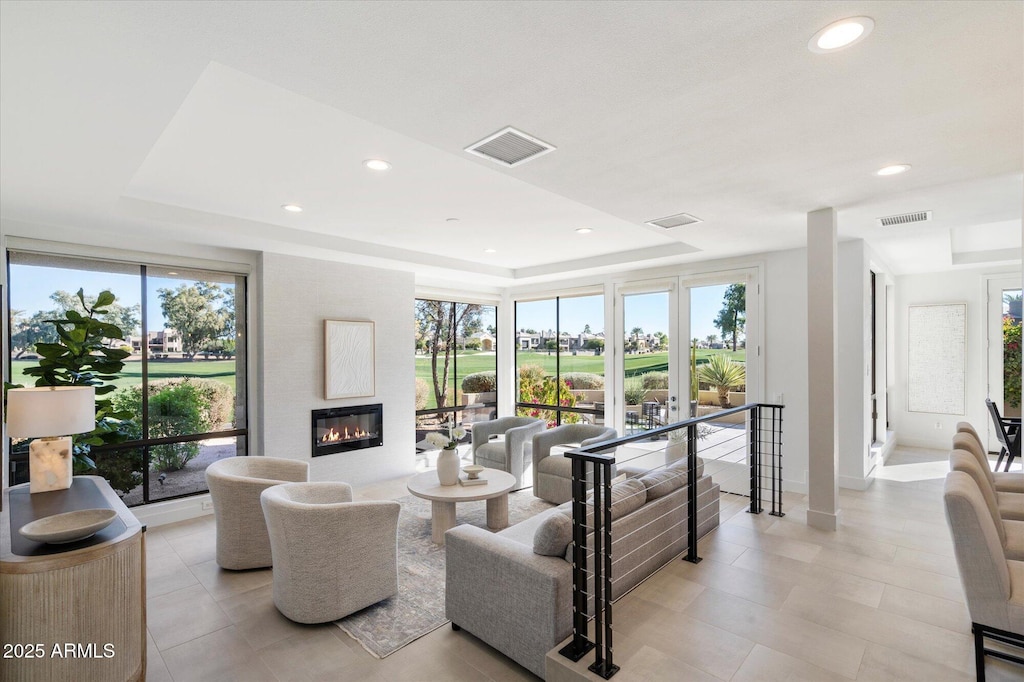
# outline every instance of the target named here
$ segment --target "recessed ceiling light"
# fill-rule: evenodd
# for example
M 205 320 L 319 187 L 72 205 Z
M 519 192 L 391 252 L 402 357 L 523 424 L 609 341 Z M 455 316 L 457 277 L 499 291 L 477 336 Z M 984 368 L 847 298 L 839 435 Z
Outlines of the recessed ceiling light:
M 577 234 L 588 234 L 594 231 L 592 230 L 594 229 L 587 227 L 582 227 L 575 230 Z
M 448 217 L 450 218 L 446 218 L 446 222 L 458 222 L 460 219 L 456 217 Z
M 900 174 L 910 170 L 912 165 L 906 164 L 898 164 L 884 167 L 878 170 L 876 174 L 880 176 L 887 176 Z
M 391 164 L 385 160 L 377 159 L 368 159 L 363 162 L 363 165 L 367 168 L 376 171 L 385 171 L 391 168 Z
M 175 276 L 178 275 L 178 272 L 172 271 L 168 271 L 167 274 L 171 276 Z
M 284 204 L 281 208 L 289 212 L 296 213 L 300 213 L 304 210 L 301 206 L 293 204 Z
M 872 31 L 875 22 L 869 17 L 861 16 L 843 19 L 828 25 L 816 33 L 810 40 L 808 44 L 808 49 L 815 53 L 821 54 L 833 52 L 853 45 L 865 39 Z
M 484 249 L 484 253 L 486 253 L 491 254 L 496 253 L 496 249 L 490 248 L 486 248 L 488 249 Z

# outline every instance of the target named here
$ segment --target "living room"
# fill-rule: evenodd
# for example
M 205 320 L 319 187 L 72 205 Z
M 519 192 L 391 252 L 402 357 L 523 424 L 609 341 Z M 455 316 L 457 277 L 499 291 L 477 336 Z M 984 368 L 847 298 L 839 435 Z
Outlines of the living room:
M 773 571 L 794 560 L 839 573 L 846 558 L 856 579 L 870 580 L 871 623 L 916 585 L 940 602 L 922 623 L 964 610 L 947 583 L 957 578 L 941 509 L 941 470 L 959 422 L 971 422 L 997 453 L 984 399 L 1002 393 L 1002 342 L 1003 292 L 1021 289 L 1022 132 L 1022 5 L 1013 2 L 887 3 L 314 3 L 0 3 L 0 232 L 6 357 L 20 354 L 11 338 L 20 296 L 46 297 L 104 271 L 163 281 L 126 298 L 152 333 L 161 329 L 159 289 L 212 279 L 233 292 L 235 354 L 209 360 L 231 363 L 236 415 L 229 428 L 207 428 L 241 454 L 292 459 L 309 465 L 308 480 L 346 482 L 360 501 L 408 496 L 408 478 L 435 465 L 436 453 L 419 454 L 415 302 L 437 300 L 495 306 L 496 417 L 516 416 L 522 363 L 514 349 L 529 302 L 596 296 L 606 351 L 594 360 L 604 381 L 603 422 L 625 435 L 629 429 L 627 343 L 635 326 L 666 333 L 670 392 L 686 395 L 690 338 L 705 336 L 690 317 L 698 288 L 744 282 L 746 402 L 784 404 L 784 519 L 727 518 L 700 542 L 705 562 L 678 576 L 679 618 L 658 621 L 681 638 L 720 635 L 736 648 L 716 661 L 699 652 L 674 658 L 667 643 L 627 636 L 620 672 L 661 677 L 678 662 L 714 679 L 769 679 L 767 671 L 880 680 L 887 654 L 905 663 L 901 675 L 969 675 L 959 659 L 934 669 L 927 649 L 888 647 L 847 626 L 830 630 L 852 659 L 832 668 L 786 647 L 696 616 L 698 592 L 723 592 L 783 614 L 778 622 L 803 629 L 820 594 L 798 594 Z M 203 487 L 178 497 L 147 466 L 145 502 L 130 510 L 147 528 L 149 627 L 146 679 L 526 679 L 532 674 L 469 633 L 440 628 L 380 659 L 340 628 L 297 627 L 273 608 L 270 570 L 235 573 L 218 568 L 210 496 Z M 963 358 L 956 410 L 914 408 L 915 309 L 962 304 Z M 368 397 L 332 398 L 325 391 L 325 321 L 373 322 L 373 388 Z M 384 412 L 381 446 L 311 457 L 310 412 L 379 402 Z M 465 151 L 510 126 L 548 150 L 514 166 Z M 808 48 L 817 32 L 847 17 L 871 19 L 856 42 L 828 54 Z M 664 329 L 629 321 L 635 296 L 664 295 Z M 835 389 L 820 401 L 822 369 L 814 350 L 836 348 Z M 812 213 L 831 206 L 832 236 L 812 244 Z M 27 279 L 32 267 L 70 272 L 67 284 Z M 622 632 L 647 589 L 647 582 L 622 600 Z M 11 442 L 4 434 L 3 487 L 13 486 Z M 733 575 L 743 594 L 714 582 L 707 565 Z M 840 528 L 825 534 L 807 521 L 809 507 Z M 165 340 L 147 372 L 182 353 Z M 989 662 L 990 679 L 1013 679 L 1016 668 Z M 970 651 L 970 636 L 952 619 L 957 652 Z M 667 229 L 648 223 L 684 214 L 695 219 Z M 841 487 L 831 507 L 807 496 Z M 816 266 L 831 261 L 835 279 L 813 279 Z M 920 221 L 882 225 L 878 219 L 918 214 Z M 836 420 L 830 431 L 816 415 L 826 407 Z M 831 452 L 811 446 L 834 434 Z

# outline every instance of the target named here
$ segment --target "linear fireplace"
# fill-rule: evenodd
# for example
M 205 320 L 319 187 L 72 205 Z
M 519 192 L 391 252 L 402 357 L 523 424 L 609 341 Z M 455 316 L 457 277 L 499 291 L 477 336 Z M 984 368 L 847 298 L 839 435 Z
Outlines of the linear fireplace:
M 318 410 L 312 411 L 312 457 L 353 450 L 382 446 L 382 404 L 374 404 Z

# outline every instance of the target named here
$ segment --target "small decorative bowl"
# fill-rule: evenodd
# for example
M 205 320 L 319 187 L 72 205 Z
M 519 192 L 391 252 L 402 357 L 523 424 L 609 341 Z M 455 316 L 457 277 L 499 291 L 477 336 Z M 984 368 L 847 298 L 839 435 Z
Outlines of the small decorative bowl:
M 61 544 L 73 542 L 87 538 L 109 525 L 117 516 L 117 511 L 110 509 L 84 509 L 45 517 L 24 525 L 19 530 L 20 534 L 29 539 L 37 542 L 55 544 Z
M 464 466 L 462 470 L 466 473 L 468 478 L 472 480 L 478 478 L 484 467 L 480 465 L 468 465 Z

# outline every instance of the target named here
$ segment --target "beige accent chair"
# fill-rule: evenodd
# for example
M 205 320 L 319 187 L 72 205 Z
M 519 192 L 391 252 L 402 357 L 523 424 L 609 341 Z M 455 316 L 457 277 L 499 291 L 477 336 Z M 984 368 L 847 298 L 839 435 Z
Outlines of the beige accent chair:
M 394 501 L 352 501 L 352 489 L 348 484 L 337 482 L 312 482 L 277 485 L 262 492 L 261 501 L 267 524 L 273 556 L 273 600 L 279 611 L 292 621 L 308 624 L 334 621 L 395 595 L 398 590 L 397 557 L 397 526 L 401 504 Z
M 557 445 L 577 444 L 581 447 L 617 438 L 617 432 L 614 428 L 587 424 L 567 424 L 556 427 L 533 436 L 533 494 L 537 497 L 556 504 L 562 504 L 572 499 L 572 461 L 568 458 L 551 454 L 551 448 Z M 593 467 L 587 467 L 588 489 L 593 483 Z M 615 478 L 617 471 L 613 463 L 611 477 Z
M 306 462 L 280 458 L 249 456 L 221 459 L 209 465 L 205 474 L 214 507 L 216 530 L 216 559 L 219 566 L 231 570 L 240 570 L 272 566 L 271 548 L 260 500 L 262 491 L 272 486 L 287 482 L 307 481 L 309 468 Z
M 493 420 L 474 423 L 472 427 L 472 451 L 474 463 L 486 467 L 508 472 L 517 478 L 513 490 L 518 490 L 528 486 L 526 473 L 530 471 L 533 460 L 530 452 L 532 437 L 545 429 L 546 423 L 542 420 L 530 417 L 504 417 Z M 491 437 L 503 435 L 503 440 L 490 441 Z
M 1024 658 L 985 648 L 984 638 L 1024 648 L 1024 562 L 1007 560 L 1000 543 L 997 529 L 978 485 L 970 475 L 961 471 L 952 471 L 945 477 L 944 502 L 947 521 L 953 538 L 954 550 L 961 581 L 972 623 L 974 638 L 977 679 L 981 682 L 985 680 L 985 654 L 1024 665 Z
M 981 466 L 972 455 L 960 450 L 953 450 L 950 455 L 950 467 L 952 471 L 959 471 L 969 474 L 977 485 L 981 493 L 992 518 L 1005 554 L 1008 559 L 1024 561 L 1024 521 L 1016 520 L 1006 520 L 1001 517 L 997 496 L 986 478 Z
M 958 422 L 957 427 L 958 432 L 953 439 L 953 448 L 967 451 L 976 457 L 985 470 L 986 475 L 994 489 L 999 492 L 1024 493 L 1024 472 L 1003 472 L 993 471 L 982 442 L 976 430 L 968 422 Z

